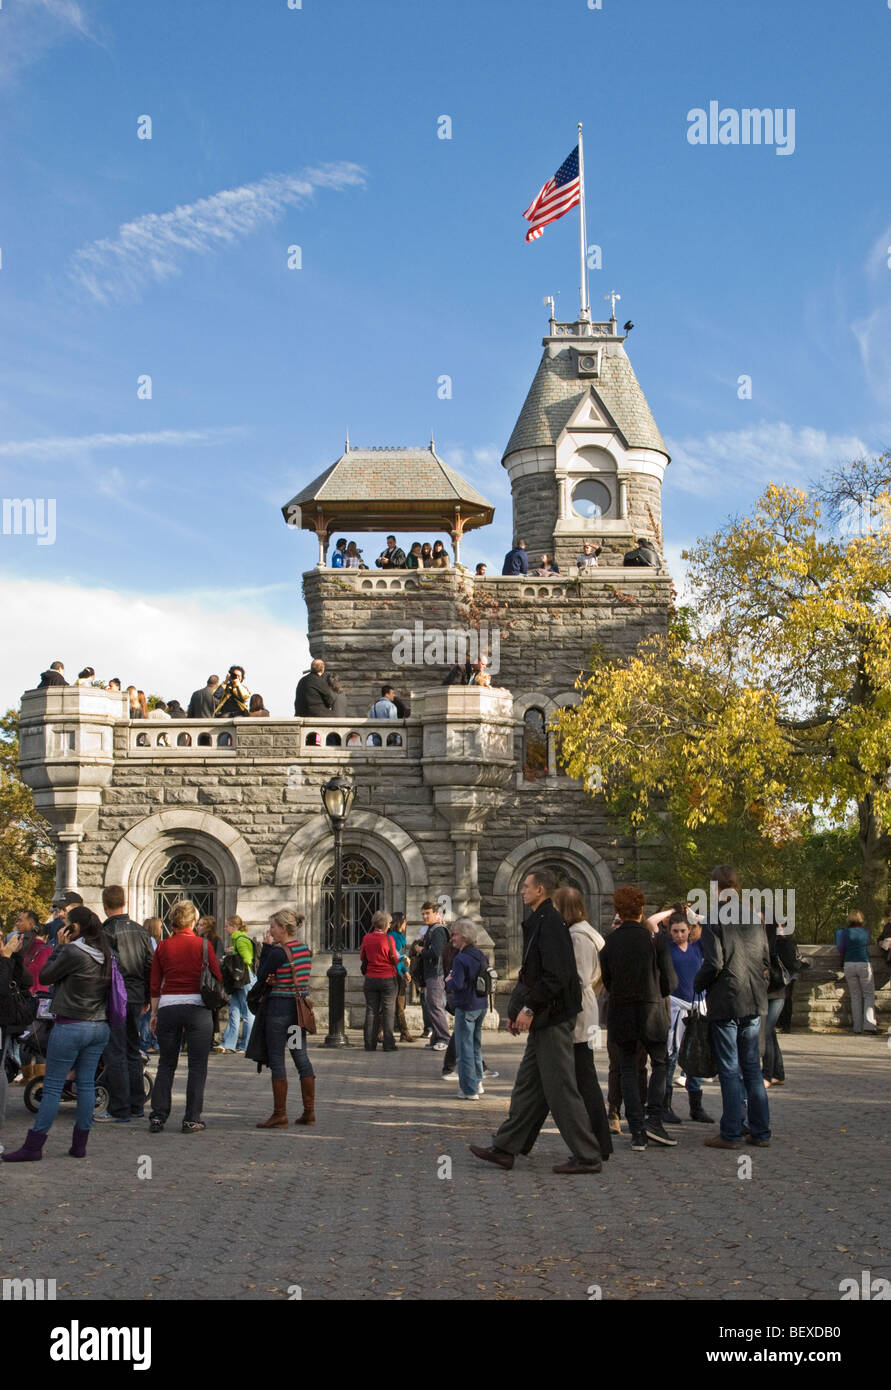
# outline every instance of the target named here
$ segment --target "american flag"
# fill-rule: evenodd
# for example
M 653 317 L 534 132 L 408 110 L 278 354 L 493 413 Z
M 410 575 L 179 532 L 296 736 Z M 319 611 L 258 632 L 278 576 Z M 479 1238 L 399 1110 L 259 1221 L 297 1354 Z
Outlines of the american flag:
M 543 187 L 522 216 L 532 224 L 525 238 L 527 243 L 542 236 L 545 225 L 561 217 L 580 202 L 579 150 L 577 145 L 555 174 Z

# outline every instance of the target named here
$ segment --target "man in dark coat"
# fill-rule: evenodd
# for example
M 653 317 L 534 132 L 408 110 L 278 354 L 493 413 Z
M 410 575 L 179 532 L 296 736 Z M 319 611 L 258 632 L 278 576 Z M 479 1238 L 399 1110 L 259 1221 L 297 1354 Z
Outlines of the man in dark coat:
M 106 1069 L 105 1076 L 109 1096 L 108 1111 L 100 1117 L 123 1123 L 144 1114 L 143 1066 L 140 1051 L 139 1027 L 141 1017 L 150 1001 L 150 975 L 153 952 L 151 936 L 140 924 L 130 919 L 126 911 L 126 897 L 123 887 L 110 884 L 102 892 L 103 906 L 108 916 L 103 925 L 105 936 L 115 955 L 126 988 L 127 1004 L 125 1027 L 120 1030 L 112 1029 L 103 1057 Z
M 210 719 L 214 717 L 215 711 L 215 694 L 220 682 L 218 675 L 211 675 L 207 680 L 206 685 L 193 693 L 188 706 L 187 717 L 191 719 Z
M 721 865 L 712 870 L 712 882 L 717 884 L 718 915 L 703 926 L 701 941 L 703 963 L 694 980 L 695 991 L 705 990 L 710 1034 L 721 1085 L 723 1109 L 719 1134 L 703 1141 L 709 1147 L 736 1149 L 742 1140 L 743 1100 L 748 1100 L 748 1143 L 758 1147 L 768 1147 L 771 1135 L 768 1099 L 764 1088 L 759 1042 L 761 1015 L 767 1012 L 767 981 L 769 973 L 769 952 L 766 932 L 762 921 L 742 922 L 739 879 L 733 866 Z
M 634 1151 L 646 1150 L 649 1140 L 670 1147 L 677 1143 L 664 1129 L 661 1121 L 667 1081 L 669 1015 L 668 998 L 678 985 L 666 935 L 659 931 L 654 936 L 642 921 L 645 894 L 633 885 L 622 885 L 614 894 L 614 904 L 623 921 L 609 935 L 599 956 L 604 986 L 609 996 L 608 1038 L 620 1050 L 621 1090 Z M 640 1098 L 638 1070 L 638 1047 L 641 1043 L 651 1059 L 651 1075 L 646 1102 L 646 1117 Z
M 387 549 L 376 559 L 376 565 L 381 568 L 402 569 L 406 568 L 406 557 L 404 551 L 396 545 L 396 537 L 390 534 L 387 538 Z
M 38 689 L 42 689 L 54 686 L 68 686 L 64 678 L 64 664 L 58 661 L 51 664 L 49 669 L 41 674 L 41 678 Z
M 527 1045 L 514 1084 L 508 1116 L 495 1135 L 491 1147 L 469 1146 L 476 1156 L 506 1169 L 512 1168 L 515 1154 L 526 1151 L 548 1108 L 571 1154 L 568 1160 L 552 1168 L 556 1174 L 595 1173 L 602 1171 L 601 1153 L 576 1084 L 573 1036 L 576 1018 L 581 1008 L 581 987 L 569 930 L 550 899 L 557 883 L 549 870 L 534 870 L 525 877 L 521 890 L 524 901 L 532 910 L 523 927 L 524 953 L 519 982 L 508 1007 L 509 1031 L 517 1035 L 528 1031 Z
M 623 556 L 623 567 L 651 567 L 658 568 L 660 564 L 659 556 L 651 541 L 647 537 L 639 538 L 635 547 Z
M 506 554 L 501 575 L 516 576 L 528 574 L 528 558 L 526 552 L 526 540 L 518 539 L 512 549 Z
M 333 709 L 335 704 L 335 694 L 324 675 L 325 663 L 320 659 L 316 659 L 311 662 L 310 671 L 302 676 L 296 688 L 294 712 L 296 717 L 323 717 Z

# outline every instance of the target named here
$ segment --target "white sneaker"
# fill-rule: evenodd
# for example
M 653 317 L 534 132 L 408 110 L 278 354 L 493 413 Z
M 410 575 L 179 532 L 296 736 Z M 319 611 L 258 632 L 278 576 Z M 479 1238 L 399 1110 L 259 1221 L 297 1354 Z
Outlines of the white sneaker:
M 480 1084 L 477 1093 L 478 1096 L 481 1096 L 485 1094 L 484 1089 L 481 1082 Z
M 496 1070 L 493 1070 L 486 1068 L 483 1073 L 484 1078 L 494 1079 L 500 1077 L 500 1072 Z
M 432 1050 L 441 1051 L 446 1051 L 448 1047 L 448 1044 L 443 1042 L 438 1042 L 433 1045 Z
M 458 1093 L 458 1098 L 463 1101 L 476 1101 L 480 1099 L 479 1094 L 471 1094 L 469 1095 L 459 1090 Z

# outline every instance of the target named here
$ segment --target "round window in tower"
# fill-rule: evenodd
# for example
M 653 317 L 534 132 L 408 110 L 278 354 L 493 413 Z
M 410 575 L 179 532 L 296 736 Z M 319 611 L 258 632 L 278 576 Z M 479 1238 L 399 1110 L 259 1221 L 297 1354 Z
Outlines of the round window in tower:
M 608 487 L 597 480 L 588 478 L 577 483 L 572 492 L 572 508 L 577 515 L 590 520 L 596 519 L 607 515 L 612 505 L 612 498 Z

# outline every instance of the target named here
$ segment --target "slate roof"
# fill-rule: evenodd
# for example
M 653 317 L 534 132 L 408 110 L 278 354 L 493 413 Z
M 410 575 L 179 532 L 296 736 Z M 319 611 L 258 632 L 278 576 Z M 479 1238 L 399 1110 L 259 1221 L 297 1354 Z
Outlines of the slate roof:
M 341 458 L 294 497 L 282 510 L 287 518 L 289 507 L 298 506 L 306 510 L 307 516 L 320 509 L 326 516 L 351 517 L 354 526 L 366 512 L 372 529 L 378 529 L 381 516 L 390 517 L 394 526 L 398 517 L 408 516 L 418 525 L 427 517 L 433 526 L 441 526 L 443 516 L 453 516 L 457 506 L 469 525 L 485 525 L 493 519 L 494 507 L 476 489 L 439 458 L 431 448 L 350 448 Z
M 600 374 L 597 378 L 577 377 L 573 355 L 567 349 L 552 358 L 545 352 L 505 451 L 504 457 L 520 449 L 554 444 L 580 401 L 591 390 L 613 420 L 628 446 L 654 449 L 669 454 L 628 358 L 623 354 L 602 354 Z

